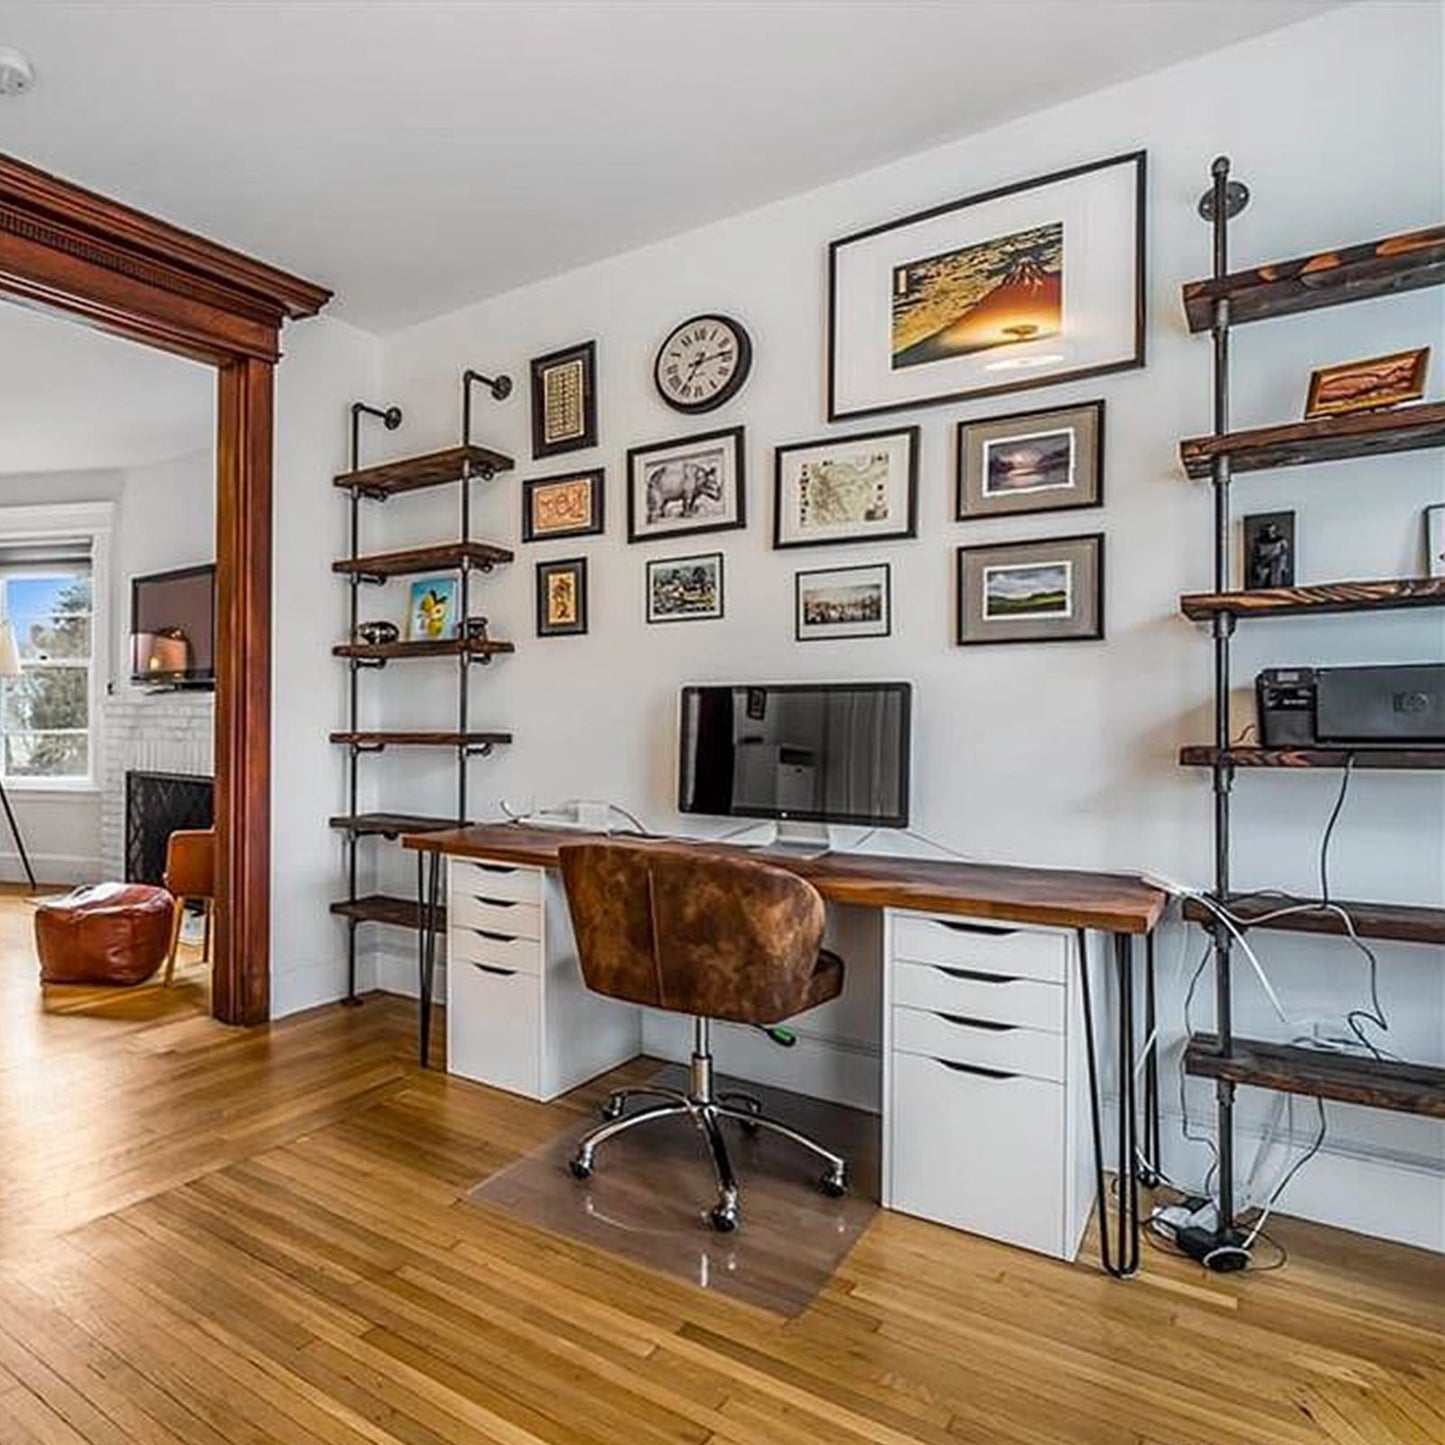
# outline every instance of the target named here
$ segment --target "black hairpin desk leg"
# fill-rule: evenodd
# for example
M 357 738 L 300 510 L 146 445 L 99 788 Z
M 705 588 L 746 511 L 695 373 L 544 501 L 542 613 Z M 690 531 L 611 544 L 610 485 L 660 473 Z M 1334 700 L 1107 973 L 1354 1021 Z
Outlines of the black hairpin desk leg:
M 418 1032 L 419 1064 L 423 1069 L 429 1066 L 437 940 L 440 929 L 441 903 L 442 856 L 439 851 L 418 851 L 418 900 L 420 911 L 419 988 L 419 1009 Z

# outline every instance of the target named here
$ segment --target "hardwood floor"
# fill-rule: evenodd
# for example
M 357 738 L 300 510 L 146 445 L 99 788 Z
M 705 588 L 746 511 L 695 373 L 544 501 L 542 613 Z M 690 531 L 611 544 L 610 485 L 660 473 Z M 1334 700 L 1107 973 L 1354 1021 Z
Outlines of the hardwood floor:
M 242 1033 L 211 1022 L 182 991 L 74 992 L 41 1003 L 23 905 L 0 899 L 0 1160 L 0 1442 L 77 1442 L 496 1445 L 805 1445 L 962 1445 L 1438 1445 L 1445 1436 L 1445 1272 L 1438 1257 L 1282 1219 L 1291 1262 L 1279 1273 L 1217 1277 L 1153 1252 L 1140 1279 L 1127 1284 L 895 1215 L 880 1214 L 813 1307 L 791 1322 L 459 1202 L 471 1184 L 540 1144 L 600 1090 L 544 1107 L 414 1068 L 412 1007 L 380 997 Z

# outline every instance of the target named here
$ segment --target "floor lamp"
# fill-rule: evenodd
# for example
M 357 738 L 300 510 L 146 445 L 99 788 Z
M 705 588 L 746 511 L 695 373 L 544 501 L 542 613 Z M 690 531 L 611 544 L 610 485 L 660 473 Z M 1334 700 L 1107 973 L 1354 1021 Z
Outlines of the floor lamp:
M 22 676 L 21 660 L 13 625 L 7 620 L 0 623 L 0 678 L 18 678 Z M 38 886 L 25 846 L 19 825 L 4 787 L 3 776 L 0 776 L 0 802 L 14 839 L 32 891 Z

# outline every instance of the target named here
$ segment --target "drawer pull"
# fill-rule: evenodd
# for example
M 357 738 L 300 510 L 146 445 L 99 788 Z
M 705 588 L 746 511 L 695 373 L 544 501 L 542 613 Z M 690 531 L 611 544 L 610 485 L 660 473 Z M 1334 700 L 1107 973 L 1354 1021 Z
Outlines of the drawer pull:
M 512 977 L 517 975 L 517 970 L 498 967 L 481 963 L 474 960 L 468 960 L 472 967 L 484 973 L 502 977 Z
M 988 936 L 1011 936 L 1019 931 L 1016 929 L 1004 926 L 993 926 L 967 922 L 939 919 L 935 919 L 931 922 L 953 931 Z
M 958 979 L 989 984 L 1004 984 L 1022 981 L 1016 976 L 993 974 L 962 968 L 934 964 L 929 966 L 950 977 Z
M 479 871 L 496 874 L 510 875 L 519 871 L 516 867 L 505 865 L 475 862 L 471 865 Z
M 516 936 L 474 927 L 469 930 L 481 938 L 502 943 L 514 943 L 518 941 Z
M 518 906 L 520 900 L 514 900 L 495 898 L 475 893 L 474 898 L 478 902 L 488 906 L 502 908 L 510 908 Z
M 935 1016 L 954 1026 L 997 1032 L 1015 1032 L 1020 1026 L 1015 1024 L 936 1012 Z
M 1019 1077 L 1016 1073 L 1008 1071 L 961 1063 L 955 1061 L 936 1058 L 933 1061 L 953 1071 L 999 1080 L 1012 1079 Z

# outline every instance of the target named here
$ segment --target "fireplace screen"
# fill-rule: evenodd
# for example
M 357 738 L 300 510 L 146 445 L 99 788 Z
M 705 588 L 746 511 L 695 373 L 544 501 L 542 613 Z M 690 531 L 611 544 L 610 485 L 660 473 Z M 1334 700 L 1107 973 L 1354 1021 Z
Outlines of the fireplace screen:
M 162 882 L 168 838 L 173 831 L 213 827 L 213 780 L 208 777 L 184 774 L 133 771 L 126 773 L 126 840 L 125 853 L 126 881 L 158 885 Z

